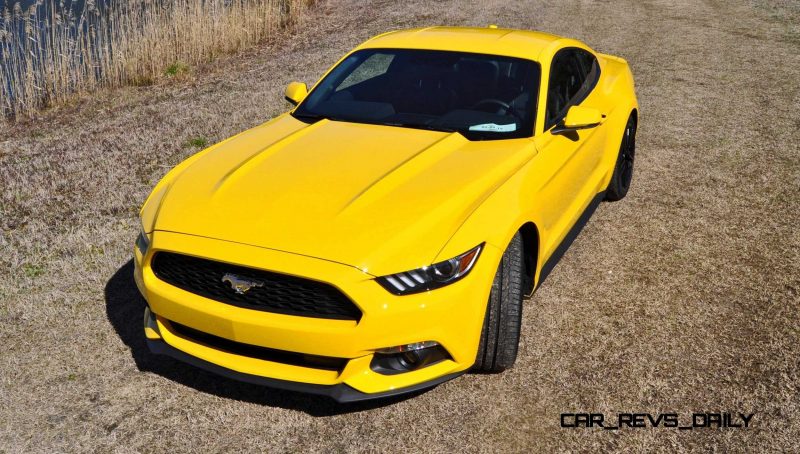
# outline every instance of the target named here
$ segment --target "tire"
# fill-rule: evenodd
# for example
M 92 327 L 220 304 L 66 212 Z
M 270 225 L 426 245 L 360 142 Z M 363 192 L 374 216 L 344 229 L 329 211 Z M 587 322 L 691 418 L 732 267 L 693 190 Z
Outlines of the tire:
M 626 124 L 618 155 L 618 157 L 612 177 L 606 192 L 605 199 L 609 201 L 617 201 L 623 199 L 627 194 L 631 184 L 635 155 L 635 141 L 637 122 L 635 114 L 632 112 Z
M 508 368 L 512 367 L 516 359 L 520 335 L 524 277 L 523 245 L 521 235 L 517 232 L 510 243 L 502 258 L 493 282 L 485 316 L 477 355 L 473 370 L 480 372 L 501 372 Z

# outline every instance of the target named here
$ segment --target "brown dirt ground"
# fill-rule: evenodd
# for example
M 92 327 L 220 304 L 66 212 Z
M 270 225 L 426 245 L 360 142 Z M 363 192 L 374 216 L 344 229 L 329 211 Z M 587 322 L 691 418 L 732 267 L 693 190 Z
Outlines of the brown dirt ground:
M 800 450 L 800 195 L 800 114 L 800 9 L 796 2 L 698 1 L 428 2 L 417 0 L 406 2 L 340 0 L 321 4 L 296 36 L 196 69 L 187 80 L 102 93 L 16 125 L 0 125 L 0 452 L 43 451 L 421 451 L 684 450 L 699 448 L 743 451 Z M 635 185 L 625 202 L 603 205 L 546 283 L 525 306 L 522 347 L 516 368 L 500 375 L 467 375 L 413 398 L 381 404 L 340 407 L 327 400 L 232 382 L 147 353 L 141 334 L 142 303 L 132 283 L 129 258 L 137 228 L 137 211 L 149 190 L 169 168 L 197 150 L 185 144 L 194 136 L 216 141 L 260 123 L 286 109 L 281 91 L 289 80 L 313 81 L 348 48 L 384 30 L 440 23 L 505 26 L 543 30 L 583 39 L 596 49 L 628 58 L 635 74 L 642 111 Z M 753 427 L 747 430 L 630 429 L 617 431 L 560 429 L 559 413 L 571 411 L 620 412 L 754 412 Z

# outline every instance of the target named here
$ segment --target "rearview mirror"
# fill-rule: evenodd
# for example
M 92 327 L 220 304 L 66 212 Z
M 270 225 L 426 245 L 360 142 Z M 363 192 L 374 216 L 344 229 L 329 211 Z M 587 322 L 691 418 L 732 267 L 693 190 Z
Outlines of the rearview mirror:
M 305 83 L 295 81 L 290 83 L 287 87 L 285 91 L 285 99 L 292 104 L 295 105 L 299 104 L 305 97 L 307 94 L 307 87 Z
M 566 116 L 562 122 L 553 128 L 552 134 L 556 134 L 584 129 L 589 129 L 599 125 L 603 122 L 604 117 L 599 110 L 593 108 L 575 105 L 569 108 Z

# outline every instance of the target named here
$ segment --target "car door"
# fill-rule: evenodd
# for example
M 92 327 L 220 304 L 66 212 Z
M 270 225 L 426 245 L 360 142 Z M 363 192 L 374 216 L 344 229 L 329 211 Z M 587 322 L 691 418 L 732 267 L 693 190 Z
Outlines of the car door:
M 542 241 L 544 257 L 548 259 L 592 200 L 597 191 L 596 172 L 602 157 L 602 151 L 604 131 L 602 125 L 594 128 L 563 133 L 553 133 L 553 128 L 562 121 L 571 106 L 580 105 L 589 98 L 598 80 L 600 69 L 595 57 L 589 52 L 579 48 L 565 48 L 556 53 L 552 61 L 545 98 L 544 132 L 534 139 L 543 169 L 547 169 L 543 186 L 539 189 L 543 207 L 541 229 L 545 230 Z

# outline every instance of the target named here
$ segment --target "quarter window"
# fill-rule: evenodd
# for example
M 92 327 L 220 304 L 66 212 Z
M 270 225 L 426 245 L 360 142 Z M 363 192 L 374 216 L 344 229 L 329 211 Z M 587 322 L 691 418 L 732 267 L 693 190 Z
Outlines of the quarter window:
M 545 131 L 549 129 L 562 120 L 571 106 L 580 104 L 588 95 L 596 84 L 599 77 L 599 66 L 594 55 L 582 49 L 576 48 L 567 48 L 561 50 L 555 55 L 551 67 L 546 105 Z

